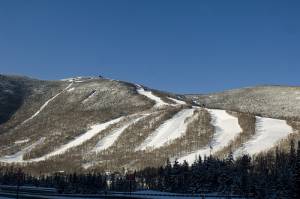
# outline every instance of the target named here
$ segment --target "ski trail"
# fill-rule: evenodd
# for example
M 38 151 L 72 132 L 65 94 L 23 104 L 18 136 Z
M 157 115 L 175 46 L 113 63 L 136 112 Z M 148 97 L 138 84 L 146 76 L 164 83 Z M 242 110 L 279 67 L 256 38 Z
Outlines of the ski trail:
M 24 124 L 36 117 L 47 105 L 62 93 L 66 90 L 67 90 L 72 86 L 73 82 L 69 84 L 65 89 L 54 96 L 44 103 L 37 112 L 33 114 L 30 118 L 26 119 L 22 124 Z
M 185 159 L 188 163 L 192 164 L 199 156 L 208 156 L 208 155 L 218 151 L 227 146 L 231 141 L 235 139 L 236 136 L 242 132 L 242 128 L 240 126 L 238 122 L 238 118 L 235 117 L 229 114 L 224 110 L 211 109 L 207 109 L 211 116 L 211 123 L 214 127 L 214 135 L 213 140 L 208 146 L 182 157 L 177 160 L 182 163 Z
M 10 163 L 19 162 L 23 162 L 23 158 L 24 154 L 25 154 L 29 152 L 33 149 L 38 145 L 44 142 L 45 138 L 44 137 L 40 139 L 34 143 L 29 146 L 26 147 L 20 151 L 12 155 L 8 155 L 0 158 L 0 162 Z
M 151 100 L 155 101 L 154 109 L 155 108 L 159 108 L 164 106 L 169 105 L 169 104 L 165 102 L 158 97 L 154 95 L 153 94 L 151 91 L 145 91 L 143 87 L 137 84 L 136 83 L 137 91 L 140 95 L 144 95 L 145 96 Z
M 176 103 L 176 104 L 181 105 L 186 105 L 186 102 L 181 100 L 175 99 L 176 98 L 166 97 L 169 99 Z
M 146 116 L 150 114 L 148 114 L 140 117 L 129 122 L 123 126 L 113 131 L 108 135 L 100 140 L 95 147 L 93 151 L 98 152 L 102 151 L 106 149 L 107 149 L 112 146 L 122 133 L 131 125 L 146 117 Z
M 37 162 L 42 161 L 54 156 L 63 154 L 67 152 L 70 149 L 80 145 L 89 140 L 107 128 L 111 125 L 115 124 L 122 120 L 125 117 L 123 116 L 116 119 L 114 119 L 104 123 L 91 126 L 91 129 L 89 130 L 85 133 L 79 136 L 72 141 L 62 146 L 58 149 L 43 156 L 38 158 L 28 160 L 25 162 Z
M 290 134 L 294 132 L 293 131 L 292 127 L 287 124 L 285 120 L 283 120 L 268 118 L 260 117 L 256 116 L 256 122 L 255 133 L 254 138 L 243 144 L 243 146 L 238 149 L 234 152 L 234 157 L 238 157 L 244 154 L 246 154 L 253 155 L 267 150 L 271 148 L 277 143 L 281 140 L 285 138 Z
M 136 150 L 136 151 L 140 150 L 153 149 L 158 148 L 181 136 L 186 132 L 187 126 L 189 122 L 189 121 L 185 120 L 193 115 L 195 109 L 185 109 L 183 110 L 182 110 L 176 114 L 170 119 L 165 122 L 148 137 Z

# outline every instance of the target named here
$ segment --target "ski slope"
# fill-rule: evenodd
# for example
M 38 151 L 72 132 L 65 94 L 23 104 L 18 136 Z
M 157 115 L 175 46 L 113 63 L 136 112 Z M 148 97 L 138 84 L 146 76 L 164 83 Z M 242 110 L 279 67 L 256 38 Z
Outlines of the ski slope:
M 186 105 L 186 102 L 185 102 L 181 100 L 175 99 L 176 98 L 166 97 L 176 103 L 178 105 Z
M 169 105 L 169 104 L 165 102 L 160 98 L 154 95 L 152 95 L 154 94 L 150 91 L 143 90 L 145 89 L 141 86 L 137 84 L 136 83 L 137 91 L 140 95 L 144 95 L 145 96 L 151 100 L 155 101 L 154 109 L 155 108 L 159 108 L 164 106 Z
M 136 150 L 140 150 L 153 149 L 158 148 L 166 144 L 167 144 L 173 140 L 182 136 L 186 131 L 189 121 L 186 120 L 187 118 L 192 117 L 195 109 L 183 109 L 172 117 L 172 118 L 168 120 L 164 123 L 149 136 Z
M 252 155 L 261 152 L 265 151 L 271 148 L 281 140 L 285 138 L 290 134 L 294 132 L 293 131 L 292 127 L 287 124 L 285 120 L 283 120 L 268 118 L 260 117 L 256 116 L 256 121 L 255 134 L 254 138 L 247 142 L 240 148 L 234 152 L 234 157 L 237 157 L 246 154 Z
M 27 153 L 31 151 L 33 149 L 38 145 L 43 143 L 45 139 L 44 137 L 40 139 L 34 143 L 29 146 L 26 147 L 22 150 L 12 155 L 8 155 L 0 158 L 0 162 L 10 163 L 19 162 L 23 162 L 23 156 Z
M 188 163 L 192 164 L 199 156 L 207 156 L 211 153 L 212 154 L 225 147 L 237 136 L 242 132 L 242 128 L 240 126 L 238 122 L 238 118 L 235 117 L 229 114 L 224 110 L 211 109 L 207 109 L 211 116 L 211 123 L 214 127 L 214 134 L 212 142 L 207 146 L 197 151 L 182 157 L 177 160 L 182 163 L 185 159 Z
M 102 151 L 103 150 L 107 149 L 112 146 L 122 133 L 131 125 L 137 122 L 146 116 L 144 115 L 137 118 L 138 119 L 133 119 L 133 120 L 127 123 L 121 127 L 113 131 L 108 135 L 99 141 L 95 147 L 93 151 L 98 152 Z
M 40 107 L 38 111 L 34 113 L 31 117 L 25 120 L 22 124 L 24 124 L 36 117 L 48 104 L 61 94 L 66 90 L 67 90 L 72 86 L 73 82 L 71 82 L 65 89 L 54 96 L 48 100 Z

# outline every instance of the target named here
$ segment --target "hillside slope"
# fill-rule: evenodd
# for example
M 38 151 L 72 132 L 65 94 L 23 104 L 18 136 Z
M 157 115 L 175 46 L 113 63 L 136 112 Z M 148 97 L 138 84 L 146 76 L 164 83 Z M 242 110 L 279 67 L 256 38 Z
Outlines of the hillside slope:
M 231 98 L 237 98 L 237 93 L 242 99 L 247 92 L 236 92 L 229 94 L 220 94 L 221 97 L 201 96 L 183 96 L 150 89 L 141 85 L 97 77 L 83 77 L 73 78 L 57 81 L 47 81 L 35 80 L 23 77 L 0 76 L 0 110 L 2 121 L 0 125 L 0 161 L 4 164 L 20 164 L 29 172 L 36 173 L 44 173 L 60 171 L 76 172 L 84 172 L 90 170 L 103 171 L 139 169 L 149 166 L 159 166 L 165 163 L 167 159 L 192 162 L 200 155 L 213 155 L 221 157 L 226 157 L 231 150 L 236 157 L 246 153 L 253 155 L 272 150 L 276 145 L 286 149 L 291 138 L 299 139 L 299 126 L 296 110 L 287 117 L 287 112 L 280 113 L 269 110 L 272 106 L 266 103 L 264 107 L 257 108 L 255 101 L 261 102 L 265 100 L 249 99 L 249 104 L 244 103 L 242 107 L 248 105 L 251 111 L 245 111 L 237 105 L 241 100 Z M 263 97 L 263 91 L 259 91 L 255 96 Z M 278 100 L 277 105 L 288 108 L 288 104 L 280 104 Z M 192 100 L 200 104 L 205 104 L 206 107 L 197 106 Z M 272 91 L 266 95 L 271 98 Z M 230 104 L 235 100 L 237 104 Z

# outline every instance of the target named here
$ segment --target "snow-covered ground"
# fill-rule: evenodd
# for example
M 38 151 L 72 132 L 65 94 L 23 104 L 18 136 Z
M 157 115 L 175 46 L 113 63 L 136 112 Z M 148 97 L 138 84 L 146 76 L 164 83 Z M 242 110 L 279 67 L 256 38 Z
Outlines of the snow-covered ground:
M 141 95 L 143 95 L 152 100 L 156 102 L 155 103 L 154 107 L 157 108 L 164 106 L 169 105 L 169 104 L 165 102 L 160 98 L 156 96 L 150 91 L 143 90 L 145 89 L 141 86 L 137 84 L 136 86 L 137 88 L 137 92 Z
M 165 122 L 148 137 L 136 150 L 140 150 L 153 149 L 158 148 L 168 143 L 177 138 L 183 136 L 186 131 L 187 126 L 189 122 L 186 118 L 192 117 L 195 109 L 184 109 L 182 110 L 176 114 L 170 119 Z
M 237 157 L 246 154 L 252 155 L 257 153 L 262 152 L 271 148 L 277 143 L 281 140 L 285 138 L 290 134 L 294 132 L 293 131 L 292 127 L 287 124 L 285 120 L 274 119 L 270 118 L 258 117 L 257 115 L 256 120 L 256 130 L 254 138 L 247 142 L 240 148 L 234 152 L 234 156 Z
M 0 158 L 0 162 L 10 163 L 17 162 L 22 162 L 23 160 L 24 153 L 25 154 L 29 152 L 33 149 L 38 145 L 43 143 L 45 139 L 44 137 L 40 139 L 34 143 L 29 146 L 26 147 L 22 150 L 12 155 L 8 155 Z
M 181 100 L 176 99 L 174 98 L 168 97 L 168 99 L 172 100 L 174 102 L 179 105 L 186 105 L 186 102 L 185 102 Z
M 229 114 L 224 110 L 211 109 L 207 109 L 211 116 L 211 123 L 214 127 L 214 131 L 213 141 L 207 146 L 199 150 L 185 156 L 179 158 L 178 161 L 182 163 L 185 159 L 188 163 L 192 164 L 199 156 L 207 156 L 211 153 L 212 154 L 225 147 L 237 136 L 242 132 L 242 128 L 240 126 L 238 122 L 238 118 L 235 117 Z
M 106 149 L 112 146 L 122 133 L 131 125 L 137 122 L 146 116 L 144 115 L 135 119 L 131 119 L 133 120 L 127 123 L 121 127 L 115 130 L 110 133 L 105 137 L 98 142 L 94 149 L 95 152 L 98 152 Z
M 54 96 L 48 100 L 40 107 L 38 111 L 34 113 L 31 117 L 25 120 L 22 124 L 24 124 L 36 117 L 48 104 L 61 94 L 65 91 L 67 90 L 72 86 L 73 82 L 71 82 L 65 89 Z
M 27 139 L 22 140 L 18 140 L 13 143 L 17 144 L 21 144 L 26 143 L 30 141 L 31 140 L 27 138 Z

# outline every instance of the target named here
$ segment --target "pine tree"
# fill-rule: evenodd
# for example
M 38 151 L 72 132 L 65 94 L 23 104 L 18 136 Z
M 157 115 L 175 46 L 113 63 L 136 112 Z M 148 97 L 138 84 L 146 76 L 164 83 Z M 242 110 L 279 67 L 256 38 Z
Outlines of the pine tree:
M 295 169 L 294 182 L 295 198 L 299 199 L 300 197 L 300 141 L 298 142 L 297 155 L 296 164 Z

